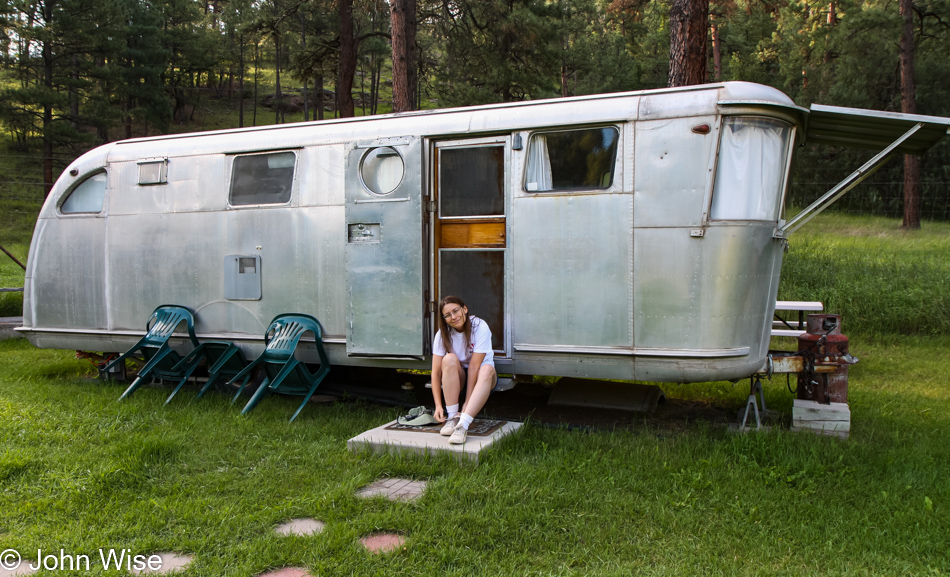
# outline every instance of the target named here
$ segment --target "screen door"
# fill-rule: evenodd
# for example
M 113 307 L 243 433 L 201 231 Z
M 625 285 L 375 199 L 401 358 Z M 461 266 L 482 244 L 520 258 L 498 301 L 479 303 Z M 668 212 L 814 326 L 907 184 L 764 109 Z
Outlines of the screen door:
M 435 145 L 435 162 L 434 187 L 437 209 L 435 237 L 437 246 L 436 273 L 437 300 L 447 295 L 459 296 L 467 305 L 470 313 L 485 320 L 491 329 L 493 349 L 504 355 L 507 341 L 506 310 L 506 188 L 508 164 L 507 137 L 471 140 L 440 142 Z

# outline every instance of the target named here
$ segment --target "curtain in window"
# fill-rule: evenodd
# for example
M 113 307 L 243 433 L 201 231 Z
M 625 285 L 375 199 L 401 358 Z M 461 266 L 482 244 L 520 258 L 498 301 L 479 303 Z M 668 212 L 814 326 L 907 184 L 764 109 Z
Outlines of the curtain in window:
M 742 117 L 730 117 L 724 119 L 716 179 L 710 216 L 714 220 L 751 220 L 774 221 L 778 219 L 785 177 L 790 129 L 787 123 L 770 119 Z
M 529 149 L 526 171 L 526 190 L 531 191 L 548 191 L 553 189 L 551 164 L 548 151 L 547 140 L 544 135 L 536 135 L 532 137 Z

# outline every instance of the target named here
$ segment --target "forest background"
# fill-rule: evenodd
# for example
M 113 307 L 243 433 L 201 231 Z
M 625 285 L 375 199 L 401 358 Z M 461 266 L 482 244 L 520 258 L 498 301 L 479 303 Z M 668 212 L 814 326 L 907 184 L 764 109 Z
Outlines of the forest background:
M 169 0 L 1 0 L 0 5 L 0 130 L 6 135 L 8 155 L 25 161 L 0 163 L 0 196 L 41 200 L 65 165 L 84 151 L 103 142 L 137 136 L 383 113 L 398 110 L 457 106 L 664 87 L 671 83 L 671 9 L 695 0 Z M 893 111 L 902 111 L 901 37 L 911 37 L 916 113 L 950 117 L 950 0 L 711 0 L 699 0 L 705 11 L 705 81 L 747 80 L 777 87 L 803 106 L 814 103 Z M 796 155 L 788 205 L 803 207 L 861 164 L 870 154 L 827 147 L 806 147 Z M 903 215 L 903 164 L 892 161 L 842 203 L 847 210 L 894 217 Z M 950 220 L 950 145 L 941 144 L 923 158 L 920 180 L 920 215 L 925 220 Z

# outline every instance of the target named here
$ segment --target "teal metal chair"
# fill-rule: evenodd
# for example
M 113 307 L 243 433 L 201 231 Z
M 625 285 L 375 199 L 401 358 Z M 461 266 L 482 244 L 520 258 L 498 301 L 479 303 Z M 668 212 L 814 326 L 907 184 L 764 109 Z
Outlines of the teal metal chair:
M 205 341 L 183 358 L 173 369 L 183 371 L 195 363 L 200 363 L 201 359 L 204 359 L 208 368 L 208 379 L 195 398 L 199 399 L 217 383 L 221 378 L 232 379 L 244 370 L 248 364 L 241 350 L 233 343 L 225 341 Z M 186 381 L 181 381 L 165 401 L 166 405 L 170 402 L 184 385 Z M 245 376 L 241 388 L 245 386 L 252 373 L 248 372 Z
M 164 380 L 180 380 L 179 387 L 187 380 L 198 365 L 198 361 L 185 365 L 180 365 L 182 358 L 177 352 L 170 348 L 169 339 L 177 328 L 184 322 L 190 340 L 197 349 L 199 344 L 194 332 L 194 317 L 189 309 L 176 305 L 161 305 L 155 309 L 146 324 L 147 334 L 128 350 L 103 368 L 101 372 L 106 373 L 114 366 L 138 352 L 145 358 L 145 365 L 140 369 L 136 378 L 120 397 L 120 400 L 127 398 L 142 384 L 149 378 L 156 378 Z
M 245 378 L 259 365 L 264 371 L 265 379 L 241 412 L 245 415 L 254 408 L 266 393 L 272 392 L 303 395 L 304 399 L 289 421 L 293 423 L 331 368 L 323 346 L 322 337 L 322 327 L 316 318 L 303 314 L 282 314 L 274 318 L 265 332 L 265 349 L 261 355 L 230 380 L 229 385 L 233 385 L 241 378 Z M 308 332 L 313 334 L 320 361 L 320 368 L 312 374 L 304 363 L 295 358 L 294 354 L 301 338 Z M 243 390 L 244 384 L 237 393 L 235 401 Z

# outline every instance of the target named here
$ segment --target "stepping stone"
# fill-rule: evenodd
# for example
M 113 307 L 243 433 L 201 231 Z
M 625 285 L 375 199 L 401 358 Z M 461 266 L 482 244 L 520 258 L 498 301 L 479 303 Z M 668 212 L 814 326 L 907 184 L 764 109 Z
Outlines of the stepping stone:
M 141 570 L 132 570 L 133 574 L 157 575 L 168 574 L 181 570 L 191 564 L 193 557 L 187 555 L 183 555 L 173 552 L 160 552 L 149 555 L 148 557 L 157 556 L 161 559 L 160 569 L 152 570 L 148 568 Z
M 370 450 L 379 453 L 387 453 L 391 452 L 430 455 L 445 453 L 452 455 L 461 460 L 467 460 L 477 463 L 480 453 L 489 448 L 497 441 L 518 431 L 524 424 L 517 422 L 500 421 L 496 427 L 492 427 L 490 433 L 483 435 L 474 434 L 471 428 L 466 443 L 459 445 L 448 444 L 448 438 L 440 435 L 438 427 L 400 427 L 395 420 L 347 440 L 347 448 L 352 451 Z M 473 428 L 480 423 L 476 418 Z
M 360 539 L 360 543 L 370 552 L 378 554 L 387 553 L 397 549 L 405 543 L 405 539 L 402 535 L 394 534 L 381 533 L 379 534 L 372 534 Z
M 362 498 L 370 498 L 378 496 L 383 496 L 390 500 L 407 502 L 417 500 L 423 493 L 426 487 L 426 481 L 414 481 L 406 479 L 392 478 L 379 480 L 359 490 L 356 495 Z
M 312 577 L 305 569 L 296 567 L 285 567 L 277 570 L 259 574 L 258 577 Z
M 281 535 L 288 536 L 292 535 L 299 536 L 307 536 L 321 533 L 325 527 L 325 523 L 311 518 L 300 518 L 298 519 L 292 519 L 276 528 L 275 532 Z

